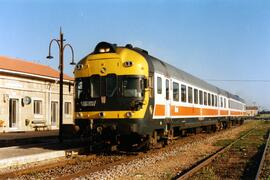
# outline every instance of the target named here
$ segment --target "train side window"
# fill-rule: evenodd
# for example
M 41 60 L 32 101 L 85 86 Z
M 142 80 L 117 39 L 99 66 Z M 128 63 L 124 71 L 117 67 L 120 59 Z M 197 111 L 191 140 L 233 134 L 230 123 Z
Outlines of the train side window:
M 166 79 L 166 100 L 169 100 L 169 81 L 170 80 Z
M 211 106 L 211 94 L 210 93 L 206 93 L 208 94 L 208 106 Z
M 158 94 L 162 94 L 162 81 L 161 77 L 157 77 L 157 92 Z
M 217 107 L 217 95 L 215 95 L 215 107 Z
M 173 82 L 173 100 L 175 101 L 179 101 L 179 84 L 175 82 Z
M 226 98 L 224 98 L 224 108 L 228 107 L 226 105 Z
M 204 92 L 204 105 L 207 105 L 207 94 L 208 93 Z
M 194 89 L 194 103 L 197 104 L 198 104 L 198 89 Z
M 214 99 L 214 95 L 212 93 L 212 106 L 216 105 L 215 104 Z
M 203 105 L 203 93 L 200 89 L 199 94 L 199 104 Z
M 186 102 L 186 86 L 185 85 L 181 85 L 181 100 L 182 102 Z
M 223 99 L 224 98 L 220 97 L 220 102 L 221 102 L 220 106 L 223 107 Z
M 189 103 L 193 103 L 193 94 L 192 87 L 188 87 L 188 101 Z

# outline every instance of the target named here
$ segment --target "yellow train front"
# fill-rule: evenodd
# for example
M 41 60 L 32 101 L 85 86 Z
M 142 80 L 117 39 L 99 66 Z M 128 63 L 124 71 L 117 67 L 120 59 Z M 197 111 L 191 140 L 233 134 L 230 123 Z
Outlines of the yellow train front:
M 74 72 L 75 78 L 75 124 L 79 126 L 81 134 L 87 137 L 91 137 L 91 144 L 108 142 L 110 144 L 136 144 L 144 138 L 148 134 L 145 122 L 149 102 L 149 91 L 147 85 L 149 74 L 149 69 L 148 64 L 144 57 L 135 51 L 125 47 L 116 47 L 116 45 L 102 42 L 96 46 L 95 51 L 82 59 L 77 65 Z

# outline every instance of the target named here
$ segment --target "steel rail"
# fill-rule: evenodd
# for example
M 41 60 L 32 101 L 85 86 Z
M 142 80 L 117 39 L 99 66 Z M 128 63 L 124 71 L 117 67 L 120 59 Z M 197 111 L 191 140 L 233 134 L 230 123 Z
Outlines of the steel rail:
M 265 158 L 265 157 L 268 147 L 270 139 L 270 129 L 268 132 L 268 136 L 267 141 L 265 145 L 264 151 L 262 157 L 260 161 L 260 164 L 258 168 L 255 180 L 258 180 L 260 176 L 263 166 Z
M 214 153 L 203 159 L 196 164 L 189 168 L 190 169 L 185 170 L 177 175 L 173 178 L 171 179 L 177 180 L 175 179 L 184 180 L 190 178 L 192 176 L 202 168 L 209 164 L 211 162 L 220 154 L 224 152 L 228 149 L 233 145 L 250 134 L 252 131 L 256 129 L 257 128 L 253 128 L 246 133 L 238 138 L 233 142 L 226 146 L 220 149 Z

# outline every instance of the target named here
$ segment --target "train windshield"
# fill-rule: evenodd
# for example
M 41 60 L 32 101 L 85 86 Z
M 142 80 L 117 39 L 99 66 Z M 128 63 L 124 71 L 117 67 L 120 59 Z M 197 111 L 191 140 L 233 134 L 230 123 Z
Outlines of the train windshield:
M 144 83 L 144 79 L 143 77 L 133 76 L 117 76 L 114 74 L 110 74 L 106 76 L 104 76 L 94 75 L 90 77 L 86 78 L 80 78 L 76 79 L 76 98 L 79 99 L 89 99 L 98 98 L 102 96 L 111 97 L 116 97 L 116 96 L 120 97 L 120 96 L 129 98 L 133 97 L 134 98 L 139 98 L 143 97 L 145 84 Z
M 122 81 L 122 92 L 124 97 L 142 97 L 143 95 L 143 90 L 144 82 L 142 78 L 134 77 L 124 77 Z
M 92 76 L 89 78 L 80 78 L 76 79 L 76 98 L 78 99 L 82 99 L 99 98 L 100 96 L 104 96 L 111 97 L 115 96 L 117 92 L 117 78 L 115 74 L 110 74 L 104 77 L 101 77 L 97 75 Z

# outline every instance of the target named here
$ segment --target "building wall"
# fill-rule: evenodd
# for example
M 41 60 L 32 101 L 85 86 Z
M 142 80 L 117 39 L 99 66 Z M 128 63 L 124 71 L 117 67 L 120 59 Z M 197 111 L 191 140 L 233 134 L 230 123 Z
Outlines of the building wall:
M 247 114 L 247 115 L 252 117 L 258 115 L 258 110 L 246 110 Z
M 49 127 L 53 129 L 58 129 L 59 121 L 56 122 L 56 126 L 52 126 L 51 117 L 52 114 L 51 109 L 51 102 L 53 101 L 58 103 L 57 106 L 58 111 L 56 113 L 59 120 L 59 83 L 51 80 L 29 79 L 30 78 L 17 77 L 6 75 L 0 75 L 0 120 L 4 121 L 5 126 L 5 131 L 18 130 L 27 131 L 34 130 L 32 126 L 31 122 L 36 121 L 44 121 Z M 70 114 L 65 114 L 65 107 L 63 107 L 63 124 L 73 124 L 72 116 L 73 118 L 73 84 L 70 88 L 68 83 L 64 83 L 64 100 L 63 105 L 68 101 L 71 105 Z M 10 117 L 14 115 L 10 114 L 12 107 L 11 109 L 12 100 L 17 101 L 13 105 L 17 110 L 13 113 L 18 117 L 17 120 L 16 127 L 12 128 L 10 122 Z M 41 100 L 41 114 L 34 114 L 34 100 Z M 23 98 L 27 96 L 31 98 L 31 104 L 23 104 Z M 3 130 L 3 127 L 0 127 L 0 131 Z

